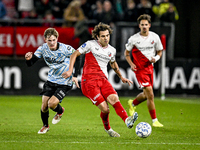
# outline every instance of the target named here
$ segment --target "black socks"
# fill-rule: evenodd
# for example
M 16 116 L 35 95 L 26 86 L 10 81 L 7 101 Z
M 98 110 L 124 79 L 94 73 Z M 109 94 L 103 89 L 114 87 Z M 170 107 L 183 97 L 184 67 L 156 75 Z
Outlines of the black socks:
M 46 127 L 50 126 L 48 124 L 49 113 L 49 109 L 47 112 L 42 112 L 42 109 L 41 112 L 41 118 L 44 126 Z
M 58 114 L 62 114 L 63 112 L 63 110 L 61 106 L 60 105 L 59 103 L 57 106 L 53 111 L 57 112 Z

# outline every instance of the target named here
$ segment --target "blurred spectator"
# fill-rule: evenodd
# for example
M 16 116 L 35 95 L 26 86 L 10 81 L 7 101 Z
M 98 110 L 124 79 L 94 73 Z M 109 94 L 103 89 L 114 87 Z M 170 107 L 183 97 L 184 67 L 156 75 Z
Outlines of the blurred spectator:
M 37 21 L 36 19 L 38 19 L 38 16 L 35 10 L 36 9 L 32 9 L 28 14 L 28 16 L 24 19 L 31 19 L 29 20 L 33 19 L 35 21 L 31 21 L 30 23 L 30 21 L 25 23 L 24 26 L 40 26 L 42 25 L 38 22 Z
M 44 22 L 42 26 L 49 27 L 53 27 L 54 25 L 54 20 L 55 18 L 52 13 L 51 10 L 47 10 L 45 13 L 45 14 L 44 18 L 43 18 L 45 22 Z
M 124 12 L 122 6 L 122 0 L 115 0 L 114 3 L 116 11 L 117 14 L 116 14 L 118 17 L 118 21 L 122 20 L 123 18 Z
M 45 16 L 45 12 L 49 10 L 51 10 L 52 5 L 50 1 L 48 0 L 36 0 L 35 3 L 36 13 L 38 14 L 38 18 L 44 18 Z
M 62 4 L 62 9 L 64 12 L 65 7 L 66 9 L 67 7 L 72 0 L 60 0 Z
M 18 10 L 17 8 L 18 12 L 18 18 L 26 18 L 29 14 L 30 11 L 33 10 L 34 6 L 34 1 L 32 0 L 18 0 Z
M 103 18 L 103 4 L 101 0 L 97 0 L 96 3 L 95 8 L 93 12 L 93 19 L 97 20 L 99 23 Z
M 64 17 L 63 15 L 65 22 L 63 25 L 63 27 L 73 27 L 77 21 L 80 21 L 85 19 L 85 16 L 82 9 L 81 8 L 81 2 L 78 0 L 73 0 L 64 11 Z
M 63 19 L 63 11 L 64 7 L 63 9 L 63 4 L 61 0 L 53 0 L 52 5 L 52 12 L 53 16 L 57 19 Z
M 176 15 L 177 15 L 175 11 L 174 10 L 174 5 L 172 4 L 170 4 L 168 9 L 167 12 L 163 13 L 160 18 L 161 21 L 164 22 L 175 22 L 176 20 Z M 178 16 L 177 19 L 178 21 Z
M 127 0 L 127 7 L 124 12 L 124 21 L 131 22 L 137 22 L 137 17 L 138 17 L 136 4 L 135 4 L 134 0 Z
M 147 14 L 151 16 L 151 20 L 152 22 L 155 21 L 155 15 L 153 11 L 152 10 L 152 5 L 150 1 L 148 0 L 140 0 L 140 2 L 137 6 L 138 12 L 138 18 L 140 15 Z
M 81 2 L 81 7 L 83 11 L 85 16 L 87 19 L 91 19 L 92 17 L 92 12 L 90 3 L 87 2 L 87 0 L 80 0 Z
M 83 21 L 79 21 L 75 24 L 74 28 L 75 26 L 75 33 L 74 38 L 78 38 L 80 39 L 79 42 L 79 46 L 80 46 L 86 42 L 87 41 L 91 39 L 91 34 L 89 33 L 88 26 L 86 20 L 81 20 Z
M 101 21 L 102 22 L 111 26 L 112 28 L 114 24 L 114 23 L 116 20 L 115 19 L 115 15 L 116 15 L 111 2 L 107 0 L 105 0 L 103 3 L 103 17 Z
M 6 9 L 6 8 L 3 2 L 1 1 L 3 0 L 0 0 L 0 19 L 5 19 L 6 17 L 6 12 L 7 14 Z
M 18 14 L 16 10 L 17 10 L 15 6 L 16 2 L 15 4 L 15 0 L 2 0 L 3 3 L 6 9 L 6 15 L 4 19 L 10 20 L 11 19 L 19 17 L 18 16 Z
M 177 10 L 175 6 L 171 3 L 170 4 L 169 0 L 162 0 L 162 2 L 160 4 L 156 5 L 153 6 L 153 10 L 156 15 L 157 15 L 158 19 L 160 19 L 162 21 L 170 22 L 174 22 L 174 21 L 179 19 L 179 15 Z

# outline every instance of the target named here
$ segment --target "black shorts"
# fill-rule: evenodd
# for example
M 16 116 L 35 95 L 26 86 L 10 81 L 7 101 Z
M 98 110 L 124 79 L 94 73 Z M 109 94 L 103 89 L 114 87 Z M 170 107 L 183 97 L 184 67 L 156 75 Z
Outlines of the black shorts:
M 58 98 L 60 102 L 61 102 L 64 97 L 65 97 L 69 90 L 70 91 L 72 88 L 72 86 L 64 85 L 62 85 L 50 82 L 51 81 L 46 81 L 44 85 L 43 84 L 43 89 L 41 93 L 40 94 L 40 95 L 44 95 L 50 97 L 54 95 L 54 96 Z

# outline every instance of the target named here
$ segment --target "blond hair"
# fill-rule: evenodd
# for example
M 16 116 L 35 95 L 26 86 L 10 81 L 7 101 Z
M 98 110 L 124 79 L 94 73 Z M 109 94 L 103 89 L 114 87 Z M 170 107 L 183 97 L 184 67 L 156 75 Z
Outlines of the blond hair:
M 53 34 L 57 39 L 59 35 L 55 28 L 49 28 L 45 30 L 44 35 L 45 39 L 51 37 Z

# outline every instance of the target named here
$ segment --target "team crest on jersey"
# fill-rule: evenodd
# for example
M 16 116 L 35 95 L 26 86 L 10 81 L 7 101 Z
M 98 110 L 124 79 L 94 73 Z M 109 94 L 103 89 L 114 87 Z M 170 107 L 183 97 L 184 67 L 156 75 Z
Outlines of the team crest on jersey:
M 154 44 L 154 40 L 153 41 L 152 39 L 151 44 Z
M 111 52 L 108 52 L 108 56 L 111 57 Z
M 61 53 L 58 53 L 58 57 L 61 57 Z
M 83 48 L 87 45 L 86 44 L 87 43 L 82 44 L 82 48 Z

